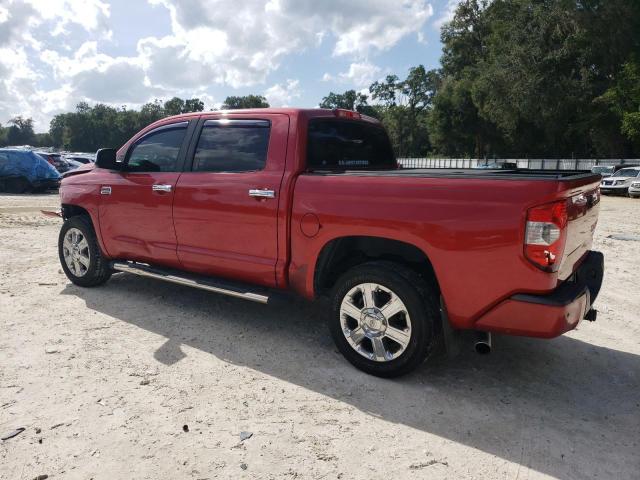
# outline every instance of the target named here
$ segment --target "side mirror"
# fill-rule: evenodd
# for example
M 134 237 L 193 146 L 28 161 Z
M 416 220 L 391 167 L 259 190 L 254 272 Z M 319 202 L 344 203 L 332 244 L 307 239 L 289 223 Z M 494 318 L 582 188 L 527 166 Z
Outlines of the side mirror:
M 111 148 L 104 148 L 97 151 L 96 156 L 96 161 L 95 163 L 97 167 L 112 170 L 120 170 L 120 165 L 116 163 L 116 150 Z

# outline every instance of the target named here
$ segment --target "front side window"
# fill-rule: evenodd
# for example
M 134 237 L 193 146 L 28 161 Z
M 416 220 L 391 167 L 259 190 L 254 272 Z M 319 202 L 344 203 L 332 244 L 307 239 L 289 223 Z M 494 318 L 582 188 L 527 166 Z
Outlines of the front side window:
M 396 168 L 396 162 L 389 139 L 385 131 L 381 126 L 370 123 L 350 120 L 326 119 L 314 119 L 309 122 L 307 157 L 308 167 L 313 170 L 354 170 L 389 169 Z
M 127 171 L 138 172 L 174 172 L 178 170 L 178 157 L 186 132 L 186 123 L 175 127 L 165 127 L 158 130 L 147 135 L 140 141 L 134 145 L 129 156 L 127 167 Z
M 199 139 L 194 157 L 193 171 L 206 172 L 245 172 L 262 170 L 266 162 L 270 130 L 270 123 L 265 120 L 212 120 L 205 122 Z

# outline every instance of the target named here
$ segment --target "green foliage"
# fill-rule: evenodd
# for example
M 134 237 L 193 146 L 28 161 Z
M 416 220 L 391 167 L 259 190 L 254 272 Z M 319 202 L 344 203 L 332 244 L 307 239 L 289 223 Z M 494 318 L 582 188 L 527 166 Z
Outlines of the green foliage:
M 434 100 L 429 122 L 430 136 L 436 150 L 441 153 L 462 155 L 533 156 L 617 156 L 638 155 L 637 121 L 638 103 L 630 102 L 633 94 L 622 85 L 638 85 L 638 76 L 622 66 L 640 52 L 640 3 L 636 0 L 493 0 L 464 0 L 459 6 L 453 20 L 442 28 L 441 38 L 443 43 L 442 70 L 444 81 Z
M 636 152 L 640 152 L 640 64 L 635 59 L 626 63 L 617 77 L 616 82 L 597 101 L 610 111 L 608 112 L 614 117 L 615 121 L 621 122 L 621 132 L 625 139 L 630 142 Z
M 265 97 L 251 94 L 252 95 L 240 96 L 228 96 L 225 100 L 222 106 L 222 110 L 238 109 L 261 108 L 267 108 L 270 106 Z
M 120 147 L 137 132 L 146 126 L 164 117 L 179 114 L 204 110 L 204 103 L 198 98 L 186 100 L 175 97 L 163 103 L 159 99 L 143 105 L 139 111 L 131 110 L 124 108 L 116 108 L 102 104 L 98 104 L 92 107 L 84 102 L 78 104 L 75 112 L 66 113 L 57 115 L 53 118 L 50 124 L 49 136 L 51 144 L 56 147 L 76 151 L 93 151 L 105 147 Z M 37 141 L 44 142 L 48 138 L 42 137 Z
M 26 119 L 20 116 L 17 116 L 9 121 L 10 126 L 2 130 L 5 130 L 0 136 L 4 145 L 16 146 L 33 144 L 35 140 L 35 135 L 33 127 L 33 122 L 31 118 Z
M 427 71 L 420 65 L 410 69 L 407 78 L 401 81 L 397 75 L 389 75 L 382 81 L 374 82 L 369 89 L 372 95 L 372 99 L 377 101 L 381 104 L 378 108 L 379 117 L 387 128 L 395 150 L 398 156 L 423 156 L 429 153 L 430 147 L 427 125 L 429 112 L 435 95 L 441 81 L 440 73 L 435 70 Z

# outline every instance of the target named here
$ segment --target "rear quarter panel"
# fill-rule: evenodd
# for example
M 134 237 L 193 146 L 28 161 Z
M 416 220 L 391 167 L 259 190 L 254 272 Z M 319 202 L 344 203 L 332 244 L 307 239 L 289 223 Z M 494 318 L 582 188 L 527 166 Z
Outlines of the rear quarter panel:
M 523 251 L 524 228 L 527 208 L 560 198 L 584 189 L 583 184 L 557 181 L 429 177 L 378 176 L 339 174 L 303 174 L 296 179 L 291 226 L 291 259 L 288 279 L 294 290 L 308 297 L 314 297 L 314 271 L 321 249 L 333 239 L 357 235 L 381 237 L 405 242 L 419 247 L 431 261 L 436 274 L 452 325 L 458 328 L 472 328 L 475 320 L 486 310 L 515 293 L 547 293 L 557 286 L 558 274 L 542 272 L 525 259 Z M 320 225 L 317 235 L 310 239 L 301 232 L 302 217 L 309 212 L 318 217 Z

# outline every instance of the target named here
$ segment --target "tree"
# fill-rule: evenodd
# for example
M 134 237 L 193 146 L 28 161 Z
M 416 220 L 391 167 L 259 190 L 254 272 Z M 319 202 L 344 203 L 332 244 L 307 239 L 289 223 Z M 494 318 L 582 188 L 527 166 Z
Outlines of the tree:
M 185 101 L 185 107 L 184 105 L 183 113 L 194 112 L 199 112 L 204 111 L 204 106 L 205 108 L 204 102 L 202 101 L 198 98 L 193 98 Z
M 7 145 L 31 145 L 35 143 L 35 135 L 33 127 L 33 121 L 30 117 L 26 119 L 21 116 L 18 116 L 11 119 L 9 123 L 13 125 L 7 129 L 6 138 Z
M 194 98 L 186 100 L 181 99 L 177 97 L 173 97 L 173 98 L 165 102 L 163 107 L 165 116 L 169 116 L 192 112 L 198 112 L 204 110 L 204 103 L 198 98 Z
M 174 97 L 164 103 L 164 112 L 166 116 L 178 115 L 184 112 L 185 106 L 185 101 L 177 97 Z
M 419 65 L 410 69 L 406 79 L 401 80 L 395 75 L 389 75 L 382 81 L 376 81 L 369 88 L 373 99 L 381 103 L 381 118 L 388 130 L 398 156 L 419 156 L 426 155 L 430 149 L 427 125 L 427 115 L 440 82 L 440 73 L 436 70 L 426 71 L 423 65 Z
M 493 0 L 466 0 L 461 2 L 452 21 L 442 28 L 443 55 L 442 60 L 443 88 L 437 93 L 430 122 L 432 142 L 438 151 L 467 150 L 469 133 L 475 138 L 473 152 L 478 156 L 492 154 L 501 156 L 528 155 L 552 157 L 578 155 L 619 155 L 630 152 L 630 139 L 621 133 L 634 131 L 634 116 L 615 115 L 603 95 L 619 76 L 623 65 L 631 56 L 640 53 L 640 2 L 624 0 Z M 462 143 L 452 144 L 451 137 Z
M 598 101 L 604 105 L 608 110 L 620 123 L 620 131 L 633 145 L 638 152 L 640 152 L 640 63 L 635 60 L 631 60 L 624 65 L 616 81 L 605 93 Z
M 225 110 L 237 109 L 260 108 L 267 108 L 270 106 L 265 97 L 257 95 L 250 94 L 245 96 L 228 96 L 225 100 L 221 108 Z
M 91 106 L 85 102 L 79 103 L 76 107 L 76 111 L 55 115 L 50 124 L 49 136 L 54 146 L 66 149 L 80 151 L 93 151 L 103 147 L 120 147 L 136 133 L 146 126 L 166 116 L 204 110 L 204 104 L 198 97 L 186 100 L 175 97 L 165 102 L 158 100 L 144 104 L 139 111 L 127 109 L 125 106 L 118 108 L 103 104 L 98 104 Z M 38 141 L 44 142 L 48 138 L 43 136 Z

